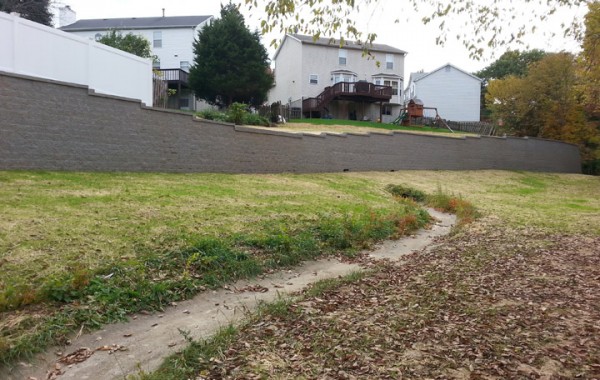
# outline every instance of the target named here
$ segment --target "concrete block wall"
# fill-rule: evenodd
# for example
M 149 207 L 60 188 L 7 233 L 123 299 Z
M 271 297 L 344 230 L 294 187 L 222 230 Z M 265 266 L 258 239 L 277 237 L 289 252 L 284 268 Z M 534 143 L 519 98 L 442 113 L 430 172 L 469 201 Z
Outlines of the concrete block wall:
M 293 172 L 387 171 L 408 169 L 455 170 L 498 169 L 580 173 L 579 149 L 573 145 L 555 141 L 536 139 L 482 137 L 457 138 L 396 132 L 392 134 L 322 134 L 317 136 L 287 133 L 195 120 L 191 115 L 148 108 L 132 100 L 96 94 L 87 87 L 0 72 L 0 170 L 26 169 L 88 171 L 268 173 Z

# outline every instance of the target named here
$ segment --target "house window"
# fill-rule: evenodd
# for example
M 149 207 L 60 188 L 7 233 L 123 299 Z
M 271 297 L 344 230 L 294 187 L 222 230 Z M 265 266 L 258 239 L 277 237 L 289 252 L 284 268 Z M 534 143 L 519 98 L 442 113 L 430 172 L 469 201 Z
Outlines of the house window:
M 398 85 L 398 81 L 389 80 L 385 80 L 384 83 L 385 86 L 391 86 L 392 88 L 392 95 L 398 95 L 398 89 L 399 89 Z
M 153 47 L 156 48 L 162 48 L 162 31 L 154 31 L 153 34 Z
M 310 74 L 309 77 L 309 83 L 312 84 L 318 84 L 318 75 L 316 74 Z
M 384 115 L 392 115 L 392 107 L 388 104 L 387 104 L 383 106 L 382 113 Z
M 185 110 L 189 110 L 190 108 L 189 103 L 189 98 L 179 98 L 179 109 Z
M 394 68 L 394 58 L 393 54 L 386 54 L 386 69 L 393 70 Z
M 339 65 L 344 66 L 347 64 L 347 50 L 343 49 L 339 49 L 339 53 L 338 57 L 339 61 Z
M 351 83 L 356 82 L 356 75 L 347 73 L 346 74 L 342 73 L 337 73 L 333 74 L 333 79 L 334 83 L 345 82 L 349 82 Z
M 180 61 L 180 69 L 181 69 L 185 71 L 189 71 L 190 67 L 191 66 L 189 61 Z
M 160 69 L 160 60 L 158 57 L 153 60 L 153 69 Z

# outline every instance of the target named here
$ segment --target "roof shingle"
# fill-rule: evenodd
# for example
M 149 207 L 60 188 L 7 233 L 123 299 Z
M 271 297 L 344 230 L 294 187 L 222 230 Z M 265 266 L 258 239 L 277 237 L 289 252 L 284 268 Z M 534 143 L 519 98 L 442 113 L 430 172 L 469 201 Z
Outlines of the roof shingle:
M 157 29 L 176 28 L 195 27 L 213 16 L 175 16 L 171 17 L 153 17 L 97 19 L 89 19 L 79 20 L 72 24 L 59 28 L 64 31 L 81 31 L 98 30 L 121 29 Z
M 291 34 L 290 36 L 299 40 L 303 43 L 326 46 L 340 46 L 340 40 L 333 39 L 327 38 L 319 38 L 315 40 L 312 36 L 301 35 L 297 34 Z M 388 45 L 382 44 L 377 44 L 375 43 L 370 46 L 366 47 L 371 51 L 375 51 L 388 53 L 407 54 L 407 52 L 397 48 Z M 365 46 L 356 42 L 357 41 L 344 40 L 343 48 L 350 49 L 359 50 L 363 50 Z

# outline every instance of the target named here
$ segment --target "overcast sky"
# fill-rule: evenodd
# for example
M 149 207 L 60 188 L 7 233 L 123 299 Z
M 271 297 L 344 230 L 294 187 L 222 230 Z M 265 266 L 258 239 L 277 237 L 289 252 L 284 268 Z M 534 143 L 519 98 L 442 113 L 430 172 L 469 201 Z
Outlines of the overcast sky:
M 363 9 L 360 14 L 361 26 L 365 31 L 377 33 L 378 37 L 376 42 L 390 45 L 408 52 L 405 62 L 405 85 L 411 72 L 422 70 L 426 72 L 433 70 L 447 63 L 451 63 L 469 72 L 475 72 L 485 67 L 505 51 L 506 47 L 493 51 L 488 49 L 480 61 L 470 59 L 465 47 L 453 38 L 449 38 L 444 47 L 437 46 L 435 42 L 438 30 L 435 25 L 423 25 L 421 21 L 423 14 L 416 15 L 413 11 L 402 9 L 401 0 L 380 0 L 379 6 L 368 9 Z M 164 7 L 167 16 L 198 15 L 219 15 L 221 0 L 58 0 L 54 3 L 68 5 L 77 13 L 77 19 L 161 16 Z M 559 30 L 561 23 L 570 23 L 574 17 L 581 17 L 585 12 L 586 7 L 578 9 L 562 9 L 549 20 L 544 22 L 538 20 L 534 21 L 538 31 L 527 39 L 528 46 L 512 45 L 513 49 L 539 48 L 548 51 L 559 51 L 564 50 L 576 52 L 578 45 L 568 38 L 550 36 L 551 32 Z M 241 7 L 249 27 L 253 30 L 259 26 L 262 15 L 256 11 L 250 12 L 247 8 Z M 447 21 L 456 28 L 449 35 L 453 36 L 461 32 L 465 21 L 456 16 Z M 272 39 L 282 37 L 277 35 L 270 35 L 262 39 L 272 58 L 274 51 L 268 44 Z M 525 6 L 521 12 L 526 14 L 530 12 Z M 478 0 L 486 3 L 491 0 Z

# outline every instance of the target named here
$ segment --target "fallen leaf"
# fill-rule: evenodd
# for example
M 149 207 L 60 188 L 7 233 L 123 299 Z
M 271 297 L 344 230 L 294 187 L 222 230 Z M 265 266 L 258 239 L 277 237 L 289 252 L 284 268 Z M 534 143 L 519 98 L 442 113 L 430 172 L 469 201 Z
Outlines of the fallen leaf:
M 83 347 L 67 355 L 63 356 L 59 359 L 59 362 L 64 364 L 69 365 L 82 362 L 86 360 L 93 355 L 94 351 L 86 347 Z

